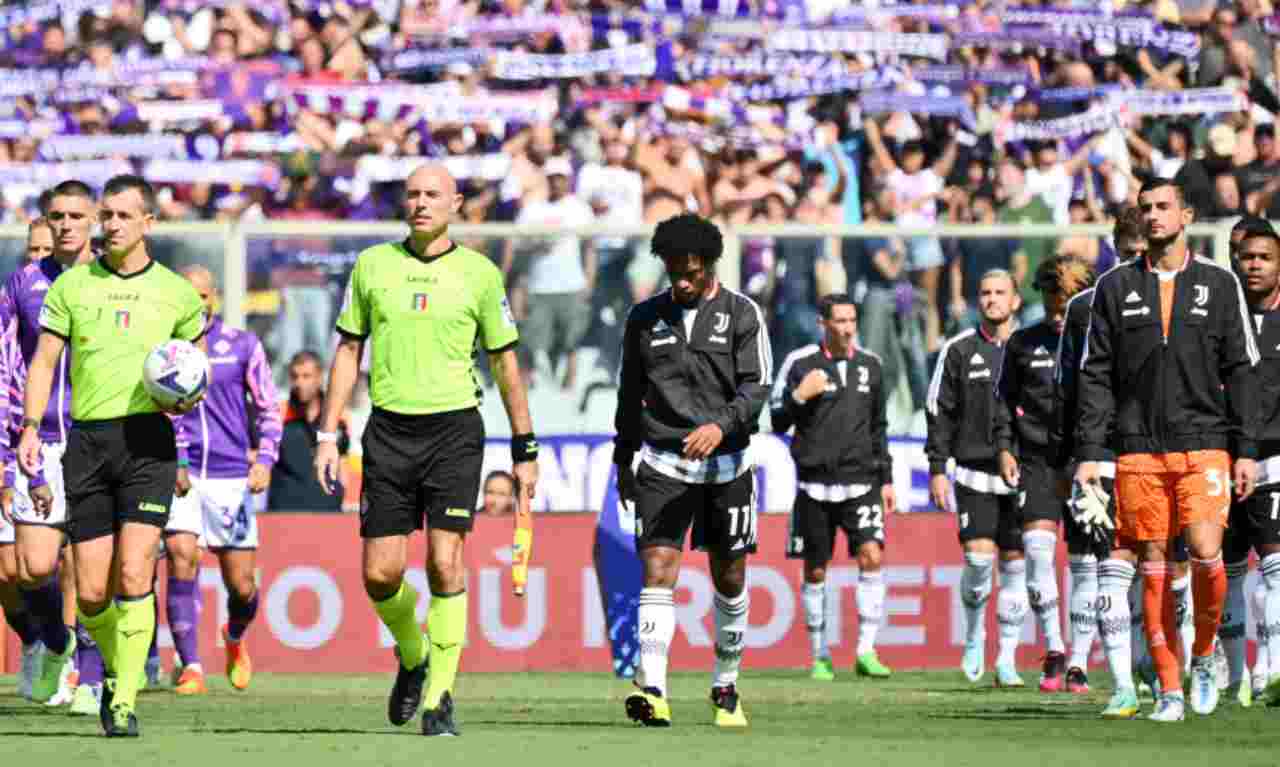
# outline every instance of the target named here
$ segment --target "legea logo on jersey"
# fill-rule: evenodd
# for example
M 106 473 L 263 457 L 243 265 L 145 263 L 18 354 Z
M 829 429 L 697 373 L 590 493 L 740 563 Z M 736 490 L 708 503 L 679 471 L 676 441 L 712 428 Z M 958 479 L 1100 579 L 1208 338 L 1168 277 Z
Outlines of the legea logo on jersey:
M 115 313 L 115 327 L 123 329 L 128 329 L 130 326 L 130 312 L 126 310 L 117 310 Z
M 412 302 L 412 311 L 424 311 L 427 309 L 428 299 L 428 295 L 425 293 L 415 293 Z

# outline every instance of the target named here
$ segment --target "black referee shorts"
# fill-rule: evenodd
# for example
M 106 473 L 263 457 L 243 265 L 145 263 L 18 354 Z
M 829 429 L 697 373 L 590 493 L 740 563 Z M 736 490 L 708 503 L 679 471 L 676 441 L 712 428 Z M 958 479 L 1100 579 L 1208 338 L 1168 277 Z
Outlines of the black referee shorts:
M 67 533 L 72 544 L 115 534 L 125 522 L 148 524 L 163 529 L 167 522 L 177 474 L 177 455 L 174 429 L 168 416 L 158 413 L 134 415 L 101 421 L 76 421 L 71 429 L 62 462 L 68 510 Z
M 474 508 L 478 497 L 483 463 L 485 433 L 482 417 L 476 408 L 424 415 L 405 415 L 374 408 L 363 433 L 363 480 L 360 512 L 362 538 L 376 538 L 409 534 L 424 527 L 466 533 L 472 529 Z

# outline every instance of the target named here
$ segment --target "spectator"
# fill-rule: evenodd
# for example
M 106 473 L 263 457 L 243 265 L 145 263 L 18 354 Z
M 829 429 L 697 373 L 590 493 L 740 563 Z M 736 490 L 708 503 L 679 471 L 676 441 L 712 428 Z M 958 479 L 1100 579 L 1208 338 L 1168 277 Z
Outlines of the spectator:
M 1235 5 L 1237 17 L 1233 38 L 1249 45 L 1252 68 L 1254 72 L 1263 71 L 1272 59 L 1273 44 L 1262 27 L 1262 20 L 1267 14 L 1260 0 L 1237 0 Z
M 980 318 L 977 307 L 979 288 L 982 276 L 991 270 L 1004 270 L 1014 274 L 1018 244 L 1017 240 L 1001 237 L 964 237 L 951 240 L 951 251 L 949 281 L 951 296 L 948 315 L 955 326 L 948 334 L 977 326 Z M 987 226 L 998 223 L 993 193 L 981 190 L 970 198 L 970 223 Z
M 302 351 L 291 357 L 288 368 L 290 395 L 286 406 L 278 459 L 273 468 L 266 510 L 277 512 L 337 512 L 341 510 L 343 494 L 341 487 L 332 495 L 326 494 L 316 478 L 314 464 L 317 430 L 324 398 L 321 360 L 314 352 Z M 339 453 L 346 456 L 350 443 L 346 420 L 339 427 Z
M 1044 198 L 1053 214 L 1053 221 L 1061 225 L 1069 223 L 1069 203 L 1073 196 L 1075 176 L 1088 167 L 1091 154 L 1101 140 L 1102 136 L 1095 136 L 1078 149 L 1066 162 L 1060 162 L 1057 141 L 1044 141 L 1032 151 L 1034 166 L 1027 169 L 1025 175 L 1025 184 L 1031 192 Z
M 1088 235 L 1068 235 L 1059 240 L 1055 251 L 1057 255 L 1075 258 L 1088 264 L 1095 273 L 1101 273 L 1109 267 L 1110 256 L 1104 257 L 1104 238 Z M 1085 200 L 1076 199 L 1071 201 L 1069 211 L 1071 225 L 1103 222 L 1098 210 Z
M 1016 160 L 1007 159 L 999 165 L 995 192 L 997 200 L 1001 206 L 997 215 L 999 223 L 1012 224 L 1045 224 L 1054 223 L 1053 212 L 1043 197 L 1028 186 L 1023 169 Z M 1038 237 L 1023 237 L 1014 258 L 1012 274 L 1023 296 L 1023 312 L 1024 322 L 1034 322 L 1042 313 L 1039 294 L 1028 282 L 1043 259 L 1057 247 L 1052 238 Z
M 871 237 L 845 239 L 842 255 L 847 279 L 854 285 L 855 298 L 860 298 L 859 317 L 860 344 L 881 357 L 886 391 L 897 391 L 901 377 L 906 377 L 911 397 L 913 413 L 924 407 L 928 377 L 924 332 L 925 325 L 923 301 L 917 301 L 915 291 L 907 278 L 908 255 L 901 239 Z M 892 192 L 883 189 L 877 197 L 864 203 L 863 214 L 867 225 L 885 225 L 889 220 L 885 215 L 894 205 Z
M 1181 184 L 1198 220 L 1209 220 L 1213 218 L 1218 208 L 1216 187 L 1213 178 L 1221 173 L 1234 170 L 1238 139 L 1235 129 L 1227 122 L 1219 122 L 1208 129 L 1203 157 L 1189 157 L 1174 177 Z
M 578 235 L 536 237 L 523 257 L 528 259 L 527 288 L 528 315 L 521 333 L 523 349 L 532 358 L 527 373 L 530 387 L 535 381 L 534 366 L 539 364 L 539 353 L 546 352 L 552 375 L 557 367 L 555 352 L 563 353 L 565 360 L 562 388 L 570 391 L 576 384 L 577 348 L 590 322 L 590 299 L 596 275 L 596 262 L 593 244 L 589 240 L 584 248 Z M 567 157 L 554 157 L 545 162 L 550 195 L 546 201 L 527 203 L 516 220 L 518 224 L 569 229 L 590 225 L 594 219 L 591 208 L 571 192 L 572 167 Z M 503 271 L 510 271 L 513 255 L 509 250 Z
M 330 243 L 327 237 L 306 237 L 273 243 L 276 247 L 270 278 L 272 288 L 278 291 L 280 302 L 277 322 L 271 333 L 276 359 L 290 359 L 304 349 L 328 349 L 331 342 L 335 302 L 328 275 L 314 256 L 329 251 Z M 276 212 L 275 217 L 288 220 L 315 220 L 327 217 L 322 211 L 324 206 L 319 175 L 311 170 L 307 166 L 294 171 L 298 175 L 287 182 L 288 208 Z M 321 354 L 322 362 L 328 354 Z
M 1261 212 L 1267 208 L 1256 193 L 1264 187 L 1273 179 L 1280 177 L 1280 143 L 1276 139 L 1273 124 L 1257 125 L 1254 132 L 1257 157 L 1251 163 L 1238 170 L 1241 188 L 1247 199 L 1247 208 L 1253 212 Z
M 1219 5 L 1213 14 L 1211 25 L 1207 34 L 1202 35 L 1202 44 L 1197 60 L 1195 83 L 1198 87 L 1208 87 L 1220 85 L 1228 70 L 1228 46 L 1233 39 L 1238 18 L 1236 10 L 1229 5 Z
M 950 174 L 957 155 L 957 144 L 954 138 L 954 124 L 945 149 L 932 166 L 925 168 L 924 144 L 917 140 L 908 141 L 902 145 L 901 166 L 895 161 L 882 140 L 878 124 L 871 118 L 864 121 L 864 131 L 879 168 L 887 174 L 886 182 L 895 202 L 895 221 L 901 226 L 932 227 L 937 223 L 937 202 L 944 190 L 945 180 Z M 941 333 L 938 295 L 942 268 L 945 262 L 940 242 L 937 237 L 915 236 L 907 239 L 908 269 L 916 285 L 922 289 L 927 304 L 925 347 L 932 352 L 941 345 Z
M 1214 202 L 1208 220 L 1213 221 L 1237 218 L 1245 212 L 1243 199 L 1238 182 L 1236 173 L 1231 170 L 1225 170 L 1213 176 L 1214 194 Z
M 771 344 L 774 348 L 791 350 L 818 340 L 818 302 L 821 296 L 835 292 L 844 292 L 844 286 L 833 287 L 831 273 L 834 266 L 826 254 L 826 238 L 814 237 L 775 237 L 777 259 L 772 321 L 770 322 Z M 808 196 L 790 205 L 780 199 L 782 221 L 813 226 L 823 224 L 824 205 Z M 766 200 L 778 199 L 776 193 Z
M 602 223 L 636 223 L 642 214 L 644 190 L 644 182 L 641 174 L 630 166 L 630 149 L 624 141 L 612 140 L 604 144 L 604 164 L 594 163 L 585 165 L 579 172 L 577 190 L 578 196 L 589 201 L 599 197 L 606 203 L 607 217 Z
M 1190 155 L 1193 146 L 1191 130 L 1184 123 L 1176 122 L 1166 126 L 1166 133 L 1162 148 L 1157 148 L 1147 141 L 1135 130 L 1127 130 L 1126 137 L 1133 155 L 1146 163 L 1152 175 L 1161 178 L 1174 178 Z
M 646 195 L 662 191 L 681 201 L 685 209 L 709 214 L 714 210 L 707 186 L 706 176 L 702 163 L 693 151 L 689 141 L 681 137 L 662 137 L 651 143 L 639 142 L 636 146 L 635 163 L 646 179 Z
M 518 494 L 518 482 L 508 471 L 494 470 L 487 475 L 483 483 L 483 502 L 477 514 L 492 517 L 506 517 L 512 515 L 515 511 Z

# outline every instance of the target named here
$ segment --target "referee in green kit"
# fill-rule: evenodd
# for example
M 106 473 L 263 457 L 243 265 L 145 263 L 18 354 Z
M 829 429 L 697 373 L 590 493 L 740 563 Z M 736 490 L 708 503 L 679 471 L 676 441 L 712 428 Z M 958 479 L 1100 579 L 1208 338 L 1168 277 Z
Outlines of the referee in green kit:
M 396 726 L 409 722 L 421 705 L 423 735 L 456 735 L 451 694 L 466 633 L 467 614 L 462 543 L 472 526 L 481 477 L 485 433 L 478 407 L 481 391 L 473 362 L 477 341 L 486 351 L 511 423 L 513 468 L 525 504 L 533 498 L 538 476 L 536 441 L 515 351 L 518 335 L 500 271 L 486 256 L 453 243 L 448 237 L 448 223 L 464 201 L 446 168 L 432 164 L 417 168 L 406 180 L 405 207 L 411 231 L 405 241 L 380 244 L 361 252 L 351 275 L 337 329 L 341 337 L 332 365 L 315 460 L 318 480 L 331 493 L 339 461 L 335 433 L 356 381 L 365 344 L 371 344 L 370 394 L 374 407 L 363 436 L 363 488 L 360 513 L 364 586 L 379 616 L 396 640 L 399 668 L 387 711 Z M 429 639 L 424 637 L 415 617 L 416 592 L 404 579 L 410 534 L 425 527 L 428 531 Z M 422 690 L 429 664 L 430 680 L 424 699 Z

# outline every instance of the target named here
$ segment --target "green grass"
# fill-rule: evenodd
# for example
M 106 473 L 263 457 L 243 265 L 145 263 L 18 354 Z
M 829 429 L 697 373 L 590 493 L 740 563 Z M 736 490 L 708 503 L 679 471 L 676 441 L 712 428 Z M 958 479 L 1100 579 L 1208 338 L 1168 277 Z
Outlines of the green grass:
M 518 767 L 631 767 L 641 765 L 764 765 L 786 767 L 809 765 L 981 765 L 987 767 L 1170 765 L 1275 765 L 1280 751 L 1280 709 L 1224 707 L 1214 716 L 1163 726 L 1145 722 L 1105 722 L 1097 719 L 1107 691 L 1081 697 L 968 686 L 957 673 L 903 673 L 884 683 L 862 682 L 846 671 L 833 683 L 810 682 L 803 672 L 746 672 L 740 686 L 751 727 L 745 732 L 720 732 L 710 725 L 706 674 L 679 674 L 672 680 L 673 729 L 639 729 L 625 720 L 621 704 L 630 684 L 597 674 L 463 674 L 458 691 L 459 739 L 424 739 L 413 722 L 401 730 L 386 724 L 384 704 L 391 677 L 259 674 L 249 694 L 234 694 L 223 678 L 210 679 L 211 695 L 196 699 L 178 698 L 166 690 L 144 691 L 139 703 L 143 737 L 136 741 L 105 741 L 96 721 L 48 711 L 15 698 L 13 677 L 0 677 L 0 752 L 4 763 L 36 767 L 83 764 L 202 767 L 347 767 L 351 765 L 514 765 Z

